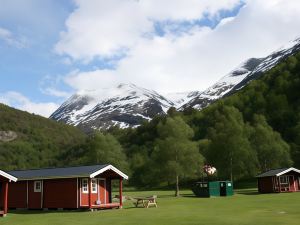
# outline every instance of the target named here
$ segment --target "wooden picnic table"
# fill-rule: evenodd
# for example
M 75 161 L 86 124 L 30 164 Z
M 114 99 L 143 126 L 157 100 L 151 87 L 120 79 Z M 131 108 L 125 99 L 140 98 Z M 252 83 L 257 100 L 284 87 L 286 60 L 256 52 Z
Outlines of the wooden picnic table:
M 156 200 L 157 196 L 155 194 L 154 196 L 142 197 L 133 197 L 132 199 L 136 201 L 135 203 L 134 201 L 134 205 L 137 207 L 141 206 L 140 205 L 145 208 L 150 208 L 148 207 L 153 206 L 157 207 L 157 203 Z

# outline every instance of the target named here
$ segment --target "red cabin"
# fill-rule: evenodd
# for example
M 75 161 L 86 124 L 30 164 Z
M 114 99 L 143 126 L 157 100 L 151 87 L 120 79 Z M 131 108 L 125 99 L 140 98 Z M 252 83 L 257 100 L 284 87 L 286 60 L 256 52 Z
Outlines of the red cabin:
M 268 171 L 257 176 L 258 180 L 258 191 L 261 193 L 272 193 L 291 192 L 295 192 L 300 191 L 300 170 L 293 168 L 284 168 L 282 169 L 276 169 Z
M 8 184 L 12 182 L 12 181 L 15 182 L 17 181 L 17 178 L 5 172 L 0 170 L 0 216 L 6 216 L 8 207 Z
M 18 182 L 9 184 L 8 203 L 8 208 L 35 209 L 87 209 L 122 208 L 122 180 L 129 177 L 112 165 L 94 165 L 92 166 L 86 166 L 62 168 L 38 169 L 30 170 L 11 171 L 8 173 L 18 178 Z M 112 202 L 112 180 L 115 179 L 119 181 L 119 202 Z

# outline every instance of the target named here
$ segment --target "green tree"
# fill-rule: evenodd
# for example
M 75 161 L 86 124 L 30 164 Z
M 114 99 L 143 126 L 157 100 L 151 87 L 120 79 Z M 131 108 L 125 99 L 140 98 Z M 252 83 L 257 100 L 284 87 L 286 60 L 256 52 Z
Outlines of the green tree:
M 300 167 L 300 120 L 292 130 L 292 134 L 293 133 L 295 137 L 294 138 L 293 137 L 294 141 L 291 145 L 291 155 L 293 156 L 294 164 L 297 168 Z
M 273 131 L 272 127 L 269 126 L 264 116 L 262 115 L 254 115 L 253 124 L 251 131 L 250 140 L 252 148 L 256 150 L 258 158 L 261 171 L 266 171 L 273 168 L 277 168 L 291 165 L 290 153 L 290 149 L 288 144 L 283 140 L 278 132 Z
M 255 152 L 251 147 L 248 138 L 248 132 L 243 120 L 242 114 L 235 108 L 231 106 L 225 106 L 221 105 L 214 113 L 215 124 L 208 129 L 208 138 L 211 142 L 207 154 L 207 159 L 209 163 L 217 168 L 219 176 L 226 178 L 230 177 L 231 180 L 238 179 L 244 176 L 256 174 L 257 160 Z
M 123 151 L 122 147 L 116 139 L 115 137 L 110 134 L 103 134 L 99 132 L 98 132 L 93 135 L 94 136 L 89 137 L 84 147 L 87 153 L 85 156 L 86 158 L 86 162 L 90 164 L 92 163 L 95 164 L 111 164 L 124 171 L 129 172 L 127 159 L 126 156 Z
M 160 122 L 157 127 L 158 132 L 159 136 L 156 141 L 155 148 L 151 158 L 155 161 L 158 174 L 156 176 L 166 181 L 171 180 L 175 181 L 176 185 L 175 196 L 179 196 L 179 180 L 182 178 L 188 178 L 197 176 L 197 173 L 199 176 L 199 171 L 203 164 L 203 157 L 199 152 L 197 143 L 191 140 L 194 135 L 193 130 L 185 123 L 181 117 L 177 116 L 173 118 L 167 118 L 164 122 Z

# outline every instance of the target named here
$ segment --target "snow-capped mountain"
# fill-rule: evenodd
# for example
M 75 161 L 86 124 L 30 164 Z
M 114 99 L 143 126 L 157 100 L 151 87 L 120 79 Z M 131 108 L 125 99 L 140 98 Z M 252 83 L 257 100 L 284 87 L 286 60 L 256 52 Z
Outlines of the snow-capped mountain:
M 167 99 L 173 102 L 175 108 L 179 109 L 179 108 L 187 103 L 191 100 L 198 96 L 201 93 L 198 91 L 193 91 L 189 92 L 185 92 L 169 93 L 164 95 Z
M 222 78 L 216 83 L 212 86 L 202 92 L 198 92 L 197 96 L 196 96 L 186 103 L 179 107 L 180 110 L 185 110 L 183 109 L 190 108 L 201 109 L 207 106 L 211 103 L 223 97 L 231 94 L 239 90 L 252 80 L 256 79 L 262 75 L 264 71 L 265 72 L 269 70 L 275 66 L 280 62 L 286 58 L 292 55 L 300 50 L 300 38 L 289 43 L 285 46 L 274 52 L 268 56 L 264 58 L 252 58 L 247 60 L 231 72 Z
M 55 120 L 60 121 L 77 126 L 88 133 L 93 129 L 105 129 L 117 125 L 122 128 L 139 126 L 145 120 L 150 120 L 156 115 L 164 115 L 170 107 L 174 107 L 179 110 L 183 110 L 189 108 L 202 109 L 218 99 L 231 94 L 241 89 L 252 80 L 257 78 L 286 58 L 292 55 L 300 50 L 300 39 L 297 39 L 266 57 L 264 58 L 251 58 L 247 60 L 206 90 L 201 92 L 197 91 L 181 93 L 173 93 L 163 96 L 154 91 L 139 87 L 133 84 L 121 84 L 115 87 L 97 90 L 83 91 L 74 95 L 59 107 L 50 117 Z
M 212 86 L 202 92 L 198 92 L 196 96 L 195 96 L 189 101 L 182 105 L 179 109 L 184 110 L 182 109 L 191 108 L 200 109 L 204 108 L 214 101 L 222 97 L 233 89 L 238 84 L 244 80 L 247 76 L 251 74 L 254 69 L 263 61 L 263 59 L 255 58 L 251 58 L 246 61 L 240 65 L 238 67 L 222 78 L 216 83 Z
M 156 115 L 161 114 L 165 114 L 168 109 L 172 106 L 174 106 L 174 103 L 157 93 L 157 92 L 141 88 L 133 84 L 121 84 L 116 87 L 97 90 L 83 91 L 85 92 L 78 93 L 72 96 L 55 111 L 50 117 L 55 120 L 64 122 L 78 127 L 88 132 L 92 129 L 98 129 L 102 128 L 106 129 L 112 126 L 118 125 L 122 128 L 139 126 L 143 120 L 150 120 Z

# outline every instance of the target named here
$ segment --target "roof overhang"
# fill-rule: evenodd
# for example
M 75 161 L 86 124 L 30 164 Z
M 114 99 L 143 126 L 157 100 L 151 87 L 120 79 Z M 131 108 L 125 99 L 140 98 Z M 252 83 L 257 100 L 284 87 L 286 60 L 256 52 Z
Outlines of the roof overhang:
M 108 170 L 112 170 L 113 171 L 123 178 L 127 180 L 128 180 L 128 176 L 119 170 L 115 167 L 111 165 L 108 165 L 103 168 L 91 174 L 90 173 L 90 178 L 93 178 L 99 175 L 100 174 L 101 174 Z
M 12 181 L 16 182 L 17 180 L 17 178 L 1 170 L 0 171 L 0 176 L 1 176 L 7 179 L 11 182 Z
M 300 174 L 300 170 L 299 170 L 295 168 L 292 167 L 288 169 L 281 172 L 277 174 L 276 175 L 276 176 L 280 176 L 284 174 L 292 171 Z

